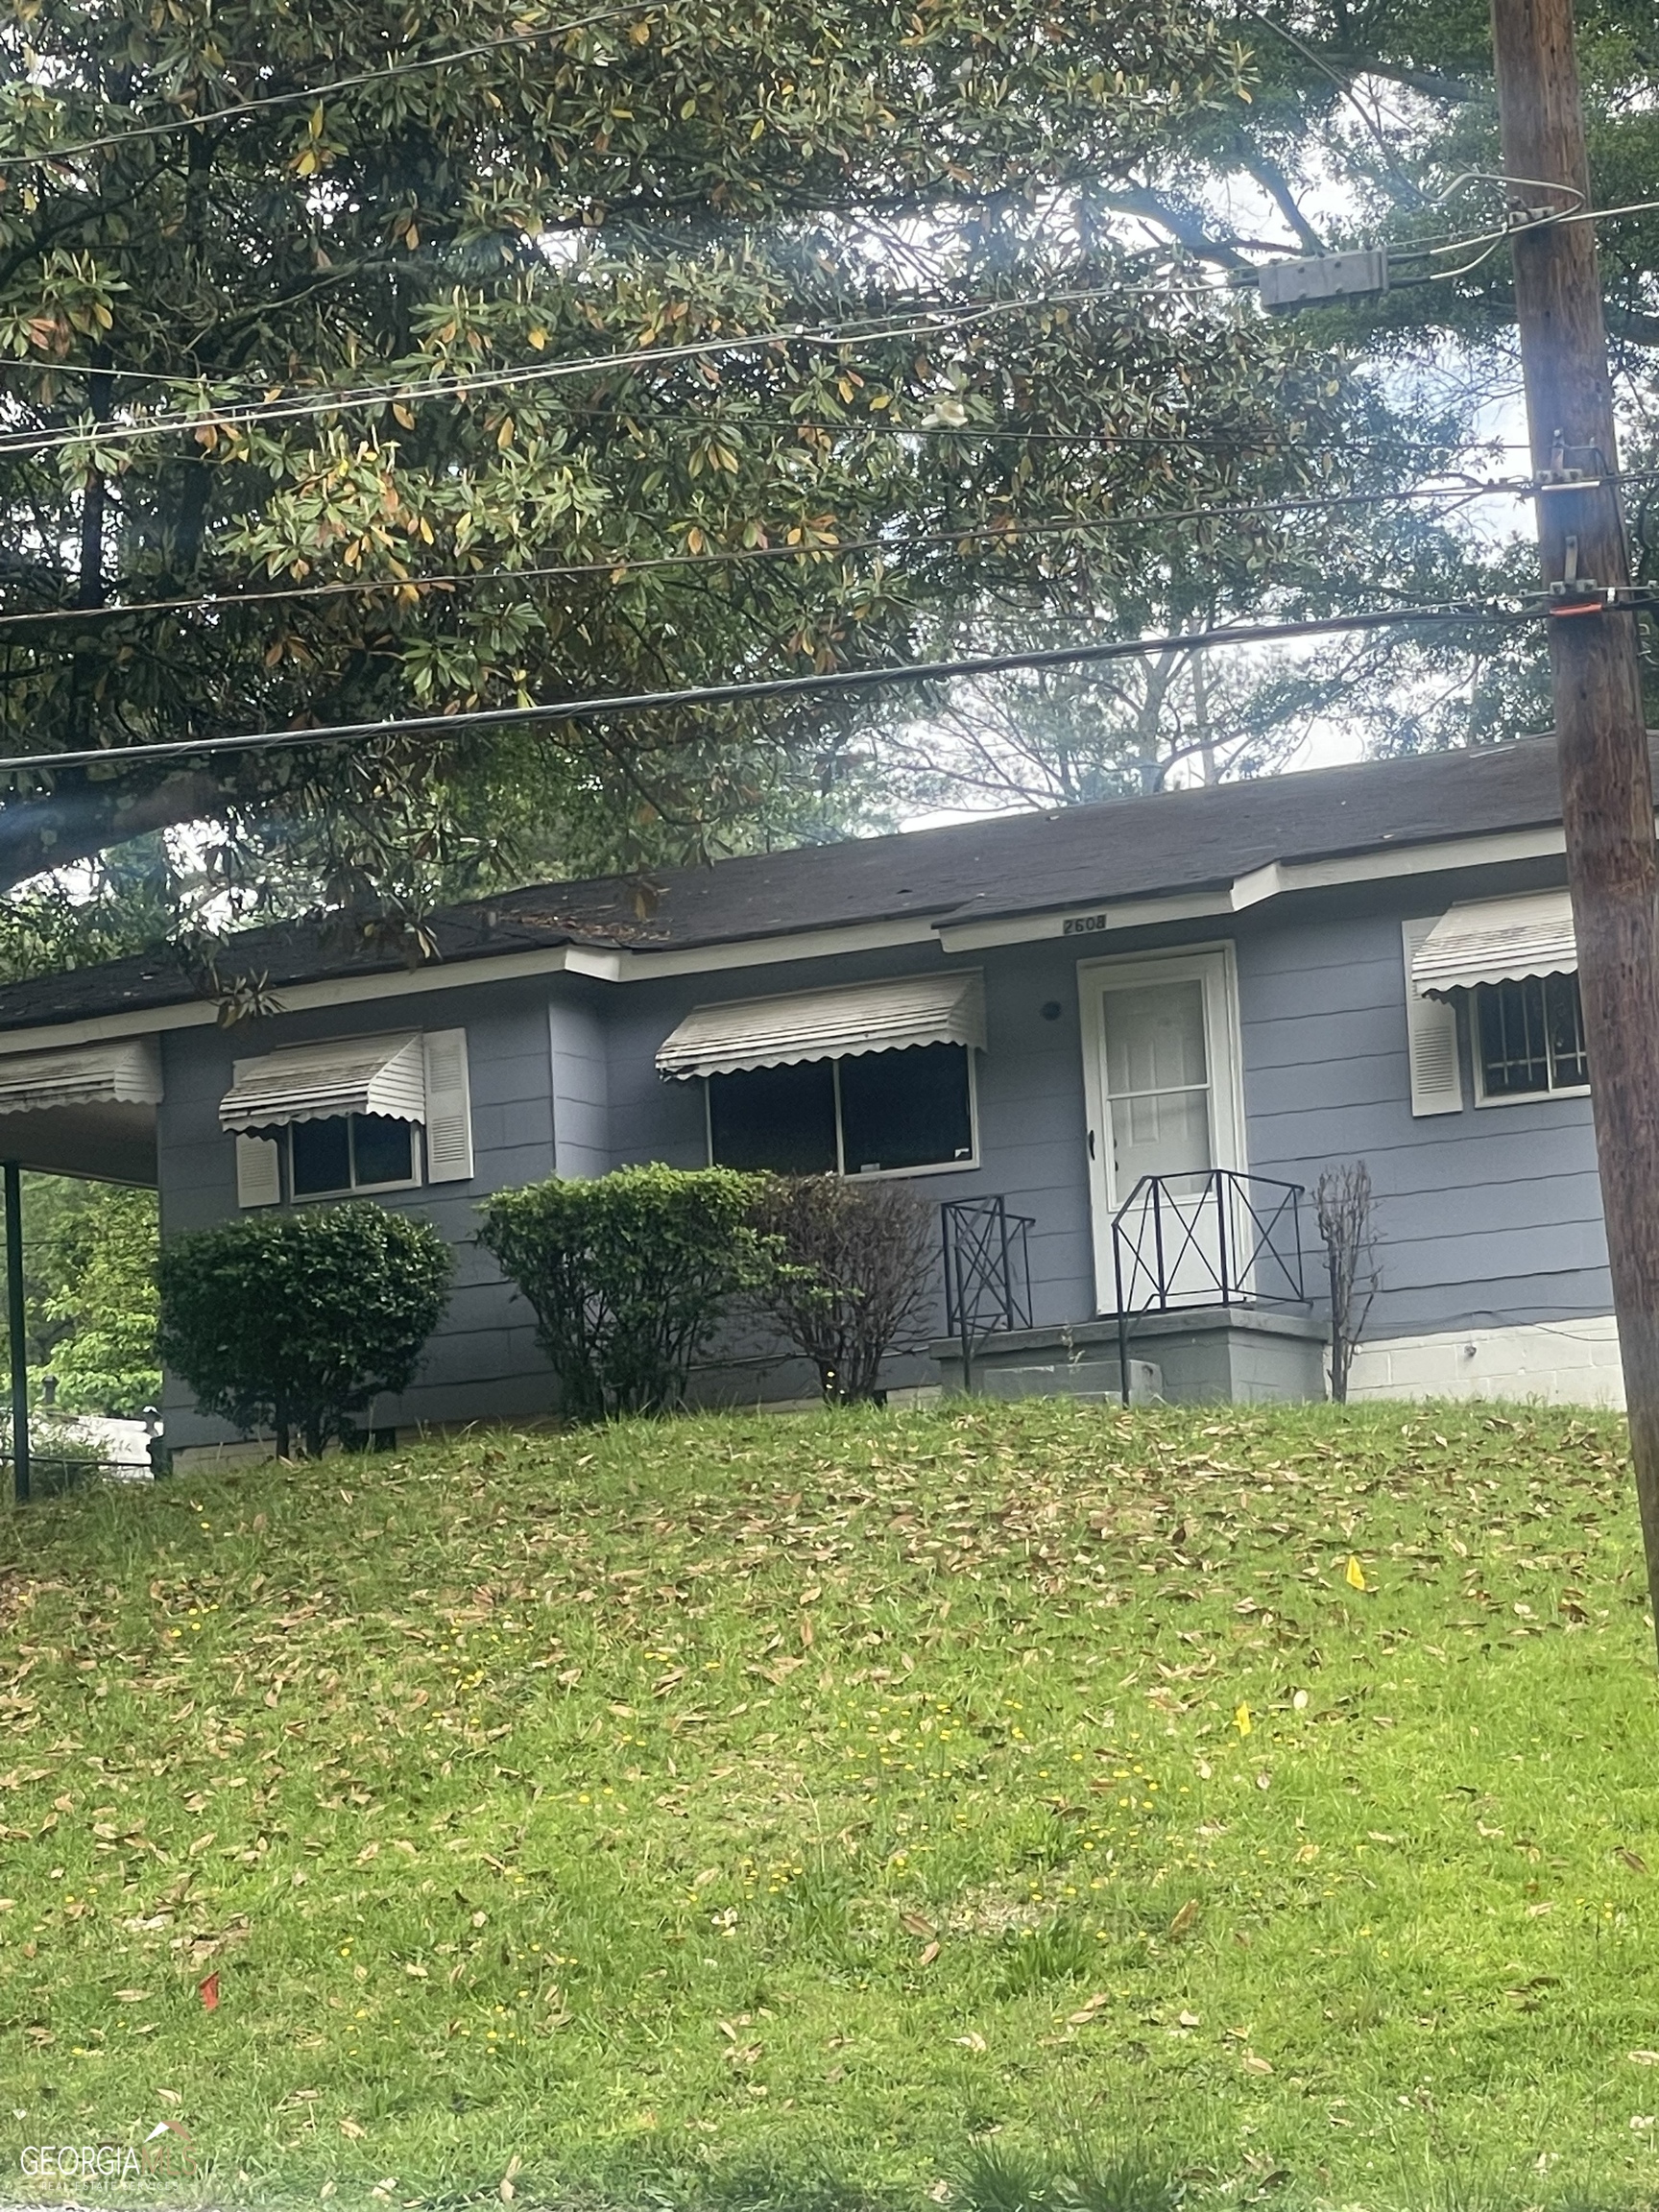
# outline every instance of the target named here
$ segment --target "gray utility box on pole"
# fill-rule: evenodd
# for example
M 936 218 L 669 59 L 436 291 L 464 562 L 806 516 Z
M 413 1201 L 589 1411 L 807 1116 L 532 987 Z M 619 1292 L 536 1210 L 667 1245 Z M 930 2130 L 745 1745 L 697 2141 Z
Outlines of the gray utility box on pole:
M 1387 292 L 1389 279 L 1387 249 L 1379 247 L 1328 255 L 1297 258 L 1267 264 L 1258 271 L 1259 295 L 1264 309 L 1281 311 L 1337 299 Z

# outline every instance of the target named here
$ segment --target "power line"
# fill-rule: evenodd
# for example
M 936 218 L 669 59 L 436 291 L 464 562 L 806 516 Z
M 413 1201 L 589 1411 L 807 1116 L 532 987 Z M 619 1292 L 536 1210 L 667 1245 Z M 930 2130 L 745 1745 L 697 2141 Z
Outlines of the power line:
M 1017 424 L 966 421 L 962 423 L 894 419 L 889 409 L 826 420 L 814 417 L 712 413 L 701 417 L 677 411 L 666 419 L 639 422 L 645 411 L 614 397 L 606 399 L 566 402 L 571 416 L 606 417 L 612 429 L 642 428 L 656 435 L 669 430 L 680 434 L 806 431 L 833 435 L 869 433 L 917 439 L 989 439 L 1166 452 L 1192 450 L 1276 456 L 1297 442 L 1289 435 L 1254 432 L 1234 437 L 1184 427 L 1158 434 L 1082 426 L 1072 430 L 1039 429 Z M 200 393 L 205 381 L 127 369 L 96 369 L 88 364 L 0 362 L 0 375 L 16 369 L 60 375 L 140 378 Z M 1528 443 L 1473 435 L 1446 448 L 1449 452 L 1530 452 Z M 1393 452 L 1398 447 L 1387 439 L 1344 441 L 1344 453 Z M 708 395 L 716 401 L 730 397 L 723 389 Z M 95 438 L 96 429 L 76 435 Z
M 1412 626 L 1529 623 L 1549 616 L 1550 606 L 1541 603 L 1522 609 L 1479 605 L 1402 608 L 1294 621 L 1230 625 L 1205 630 L 959 658 L 946 661 L 827 672 L 455 712 L 435 711 L 365 723 L 332 725 L 118 747 L 101 747 L 0 758 L 0 775 L 80 766 L 103 766 L 279 750 L 306 750 L 426 733 L 450 735 L 564 721 L 595 721 L 617 715 L 809 695 L 857 693 L 892 685 L 908 686 L 1012 671 L 1095 663 L 1165 652 L 1278 642 L 1295 638 Z M 1606 612 L 1633 613 L 1648 602 L 1629 598 Z
M 926 311 L 922 321 L 896 316 L 813 326 L 802 325 L 658 347 L 637 347 L 501 370 L 455 371 L 445 374 L 256 400 L 210 399 L 201 380 L 155 378 L 201 394 L 201 408 L 120 423 L 87 422 L 52 432 L 16 432 L 0 435 L 0 456 L 48 454 L 73 445 L 128 444 L 169 434 L 229 433 L 247 426 L 489 392 L 507 391 L 603 372 L 652 368 L 719 355 L 797 346 L 830 347 L 910 338 L 937 339 L 998 315 L 1133 299 L 1222 298 L 1256 285 L 1258 270 L 1183 284 L 1166 280 L 1086 287 L 974 301 Z M 1412 253 L 1445 253 L 1486 243 L 1487 233 L 1436 245 L 1414 244 Z M 1599 214 L 1637 211 L 1645 203 L 1626 209 L 1584 211 L 1584 220 Z M 59 373 L 92 374 L 85 365 Z
M 925 321 L 889 318 L 813 327 L 802 325 L 657 347 L 638 347 L 497 371 L 461 372 L 417 380 L 338 390 L 330 394 L 249 403 L 204 403 L 203 410 L 117 424 L 95 423 L 50 433 L 12 433 L 0 436 L 0 455 L 35 456 L 75 445 L 124 444 L 174 433 L 228 433 L 252 424 L 301 420 L 372 407 L 517 388 L 620 369 L 651 368 L 734 352 L 787 349 L 791 346 L 832 347 L 904 338 L 936 339 L 1001 314 L 1140 296 L 1172 297 L 1183 288 L 1150 284 L 1140 287 L 1104 286 L 986 300 L 937 309 Z M 1206 282 L 1185 290 L 1214 296 L 1228 287 Z
M 868 552 L 890 554 L 968 542 L 1005 552 L 1022 539 L 1196 521 L 1224 522 L 1343 509 L 1373 509 L 1418 500 L 1444 500 L 1455 505 L 1488 496 L 1527 496 L 1537 488 L 1527 479 L 1457 485 L 1408 487 L 1395 492 L 1294 495 L 1268 501 L 1121 512 L 1100 517 L 1046 517 L 1027 519 L 1006 528 L 992 520 L 919 534 L 640 556 L 620 552 L 586 561 L 523 567 L 381 577 L 260 590 L 181 595 L 166 599 L 0 613 L 0 631 L 203 610 L 221 613 L 244 606 L 381 594 L 398 597 L 462 587 L 509 587 L 520 583 L 604 575 L 616 578 L 672 568 L 722 568 L 772 562 L 823 562 Z M 1659 481 L 1659 469 L 1623 472 L 1611 482 Z
M 559 25 L 502 36 L 466 48 L 391 64 L 384 68 L 311 86 L 242 100 L 233 107 L 132 128 L 34 152 L 0 152 L 0 174 L 9 167 L 52 165 L 71 158 L 217 124 L 235 122 L 246 116 L 285 106 L 325 100 L 342 91 L 360 88 L 510 49 L 541 42 L 591 27 L 662 11 L 662 0 L 642 0 L 640 5 L 604 10 Z

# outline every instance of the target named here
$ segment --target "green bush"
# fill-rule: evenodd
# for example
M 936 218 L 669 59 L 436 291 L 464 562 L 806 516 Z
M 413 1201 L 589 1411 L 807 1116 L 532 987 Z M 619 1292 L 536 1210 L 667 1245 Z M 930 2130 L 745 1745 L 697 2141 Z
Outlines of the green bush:
M 689 1371 L 735 1298 L 763 1283 L 772 1268 L 771 1249 L 752 1221 L 760 1180 L 730 1169 L 679 1170 L 650 1165 L 625 1168 L 590 1181 L 552 1180 L 495 1195 L 483 1204 L 481 1239 L 537 1313 L 539 1338 L 560 1379 L 563 1411 L 582 1421 L 671 1410 L 683 1404 Z
M 366 1407 L 376 1393 L 404 1388 L 445 1305 L 452 1268 L 450 1250 L 434 1227 L 364 1201 L 330 1207 L 264 1214 L 164 1242 L 158 1262 L 161 1357 L 191 1385 L 201 1408 L 246 1430 L 272 1425 L 284 1456 L 297 1433 L 308 1455 L 319 1455 L 329 1438 L 349 1434 L 348 1415 Z

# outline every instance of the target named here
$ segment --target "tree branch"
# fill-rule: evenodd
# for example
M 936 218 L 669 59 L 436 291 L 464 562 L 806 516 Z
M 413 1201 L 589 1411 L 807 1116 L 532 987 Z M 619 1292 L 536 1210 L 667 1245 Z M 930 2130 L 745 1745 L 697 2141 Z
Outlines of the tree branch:
M 134 791 L 127 781 L 67 784 L 49 794 L 8 800 L 0 808 L 0 890 L 8 890 L 35 876 L 92 858 L 109 846 L 220 812 L 231 788 L 229 781 L 205 770 L 190 769 L 168 775 L 146 789 Z
M 1288 179 L 1279 164 L 1262 153 L 1245 156 L 1243 165 L 1248 173 L 1269 193 L 1288 225 L 1310 254 L 1323 252 L 1323 241 L 1301 212 Z

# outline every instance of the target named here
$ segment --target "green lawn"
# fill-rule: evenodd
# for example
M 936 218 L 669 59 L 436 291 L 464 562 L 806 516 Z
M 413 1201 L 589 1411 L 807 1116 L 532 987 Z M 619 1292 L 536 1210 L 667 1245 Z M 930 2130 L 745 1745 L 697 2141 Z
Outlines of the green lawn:
M 1659 1801 L 1652 1646 L 1618 1425 L 1570 1413 L 1408 1407 L 1126 1414 L 1032 1403 L 986 1410 L 694 1421 L 559 1437 L 491 1434 L 402 1455 L 180 1479 L 0 1516 L 0 2195 L 133 2201 L 143 2188 L 27 2182 L 22 2146 L 138 2141 L 164 2116 L 189 2127 L 204 2174 L 162 2195 L 207 2201 L 902 2207 L 1144 2206 L 1166 2176 L 1201 2202 L 1384 2207 L 1636 2206 L 1659 2195 Z

